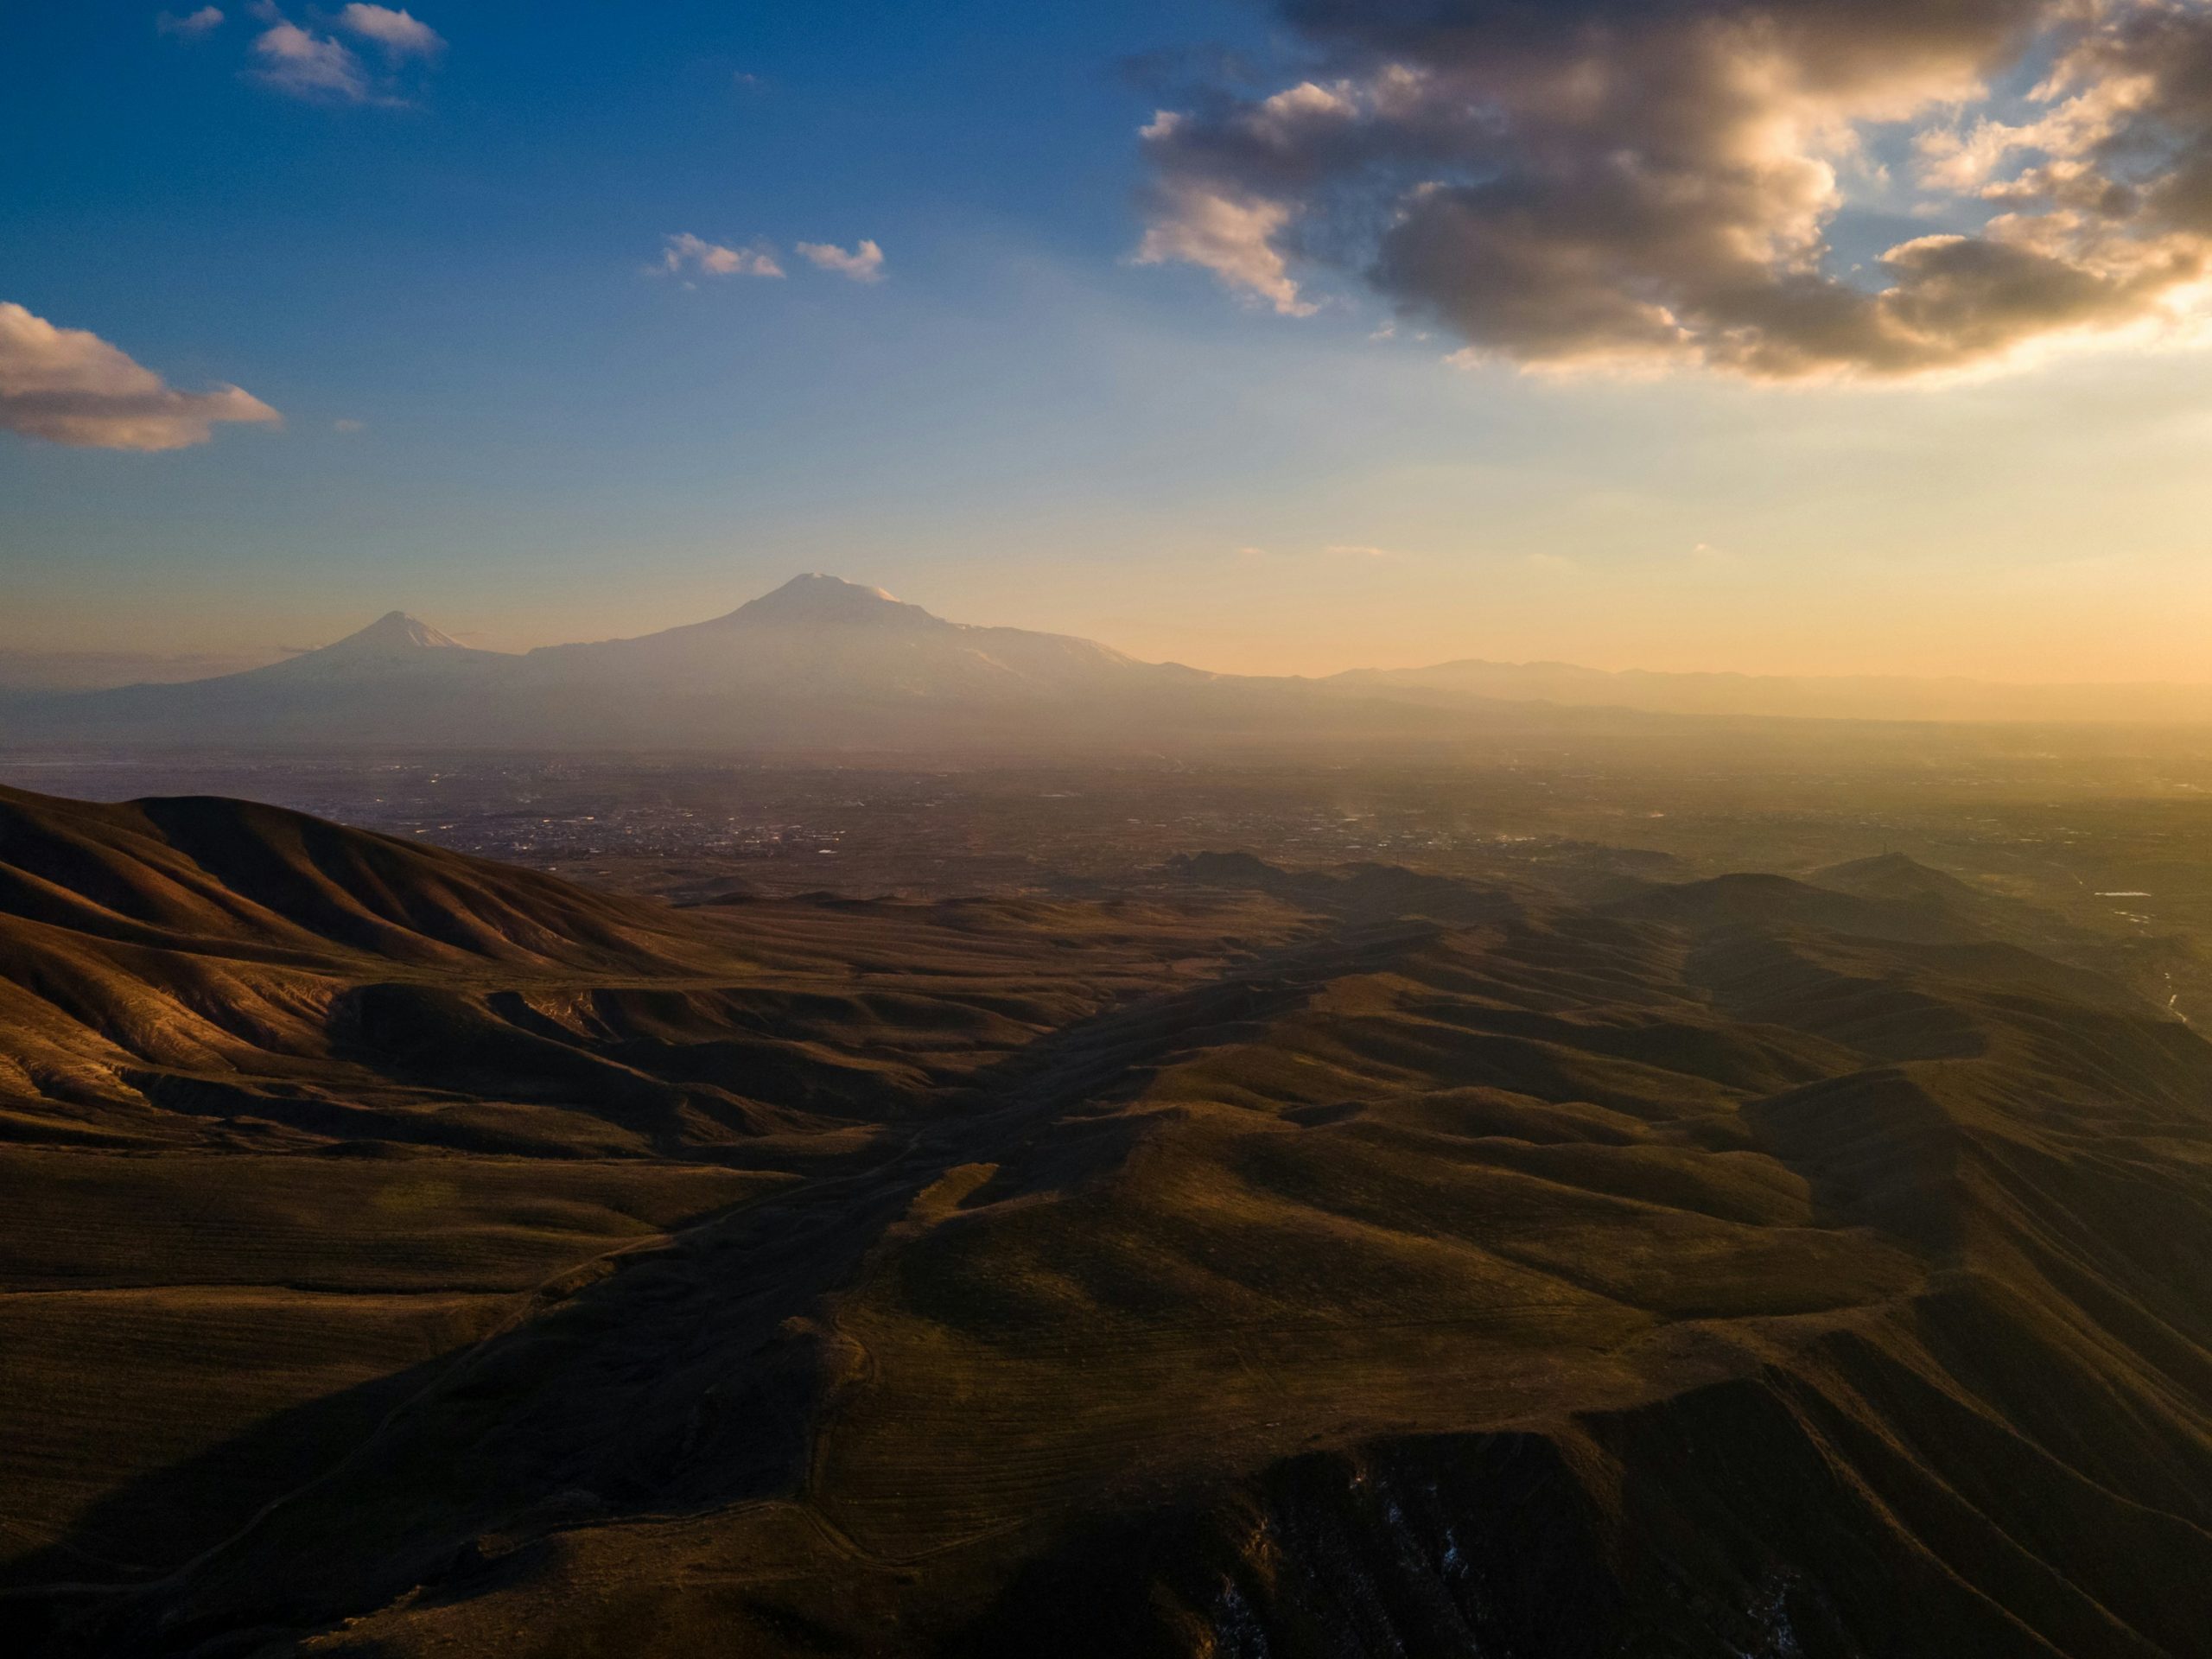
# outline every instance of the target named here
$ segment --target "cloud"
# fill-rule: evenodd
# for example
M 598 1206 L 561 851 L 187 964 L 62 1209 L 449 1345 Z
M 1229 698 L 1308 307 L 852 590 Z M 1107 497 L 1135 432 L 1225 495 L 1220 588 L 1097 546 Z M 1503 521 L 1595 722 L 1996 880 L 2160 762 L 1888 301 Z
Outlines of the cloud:
M 1154 196 L 1152 220 L 1134 257 L 1141 264 L 1185 262 L 1209 269 L 1228 288 L 1268 302 L 1279 315 L 1308 316 L 1318 308 L 1302 299 L 1274 241 L 1291 219 L 1293 210 L 1286 203 L 1249 194 L 1231 193 L 1194 180 L 1165 180 Z M 1164 114 L 1145 130 L 1166 143 L 1176 130 Z
M 882 280 L 883 252 L 873 239 L 861 239 L 849 253 L 834 245 L 801 242 L 796 245 L 796 251 L 818 267 L 839 273 L 856 282 L 873 283 Z
M 677 274 L 687 270 L 701 276 L 724 276 L 740 275 L 780 278 L 787 274 L 775 251 L 763 244 L 740 249 L 715 244 L 687 232 L 666 236 L 660 264 L 646 268 L 651 274 Z M 800 242 L 794 251 L 817 267 L 841 274 L 856 282 L 873 283 L 882 280 L 883 253 L 875 241 L 863 239 L 849 252 L 834 245 Z
M 216 423 L 276 423 L 281 419 L 276 411 L 234 385 L 219 385 L 205 392 L 188 393 L 172 389 L 162 378 L 90 332 L 57 327 L 18 304 L 0 302 L 0 429 L 67 446 L 140 451 L 165 450 L 207 442 Z
M 657 273 L 673 274 L 688 269 L 700 275 L 716 276 L 743 275 L 781 279 L 786 274 L 772 252 L 762 248 L 737 249 L 712 243 L 687 232 L 666 236 L 661 264 L 650 269 Z
M 387 65 L 383 73 L 372 73 L 359 54 L 333 34 L 321 34 L 291 22 L 270 0 L 257 0 L 249 10 L 269 26 L 251 43 L 259 67 L 254 74 L 267 86 L 303 99 L 401 107 L 408 104 L 399 67 L 405 59 L 433 59 L 445 48 L 443 38 L 406 10 L 356 3 L 344 6 L 331 25 L 380 46 Z
M 2002 362 L 2037 344 L 2193 317 L 2212 283 L 2212 0 L 1274 0 L 1310 54 L 1306 75 L 1265 97 L 1217 82 L 1147 124 L 1140 137 L 1149 169 L 1140 263 L 1188 262 L 1284 315 L 1309 314 L 1316 282 L 1363 283 L 1408 319 L 1450 330 L 1474 359 L 1541 369 L 1705 369 L 1762 380 L 1906 378 Z M 1925 219 L 1931 232 L 1847 260 L 1832 243 L 1840 216 L 1853 207 Z
M 355 0 L 344 7 L 336 17 L 337 25 L 359 36 L 378 41 L 395 58 L 414 55 L 427 57 L 434 56 L 446 45 L 442 36 L 404 10 L 394 10 Z
M 357 434 L 365 429 L 366 423 L 356 418 L 340 417 L 333 421 L 334 430 L 341 434 Z
M 262 65 L 257 74 L 265 84 L 296 97 L 353 102 L 372 102 L 376 96 L 361 60 L 348 47 L 333 38 L 317 35 L 281 18 L 254 40 L 253 49 Z
M 1332 544 L 1324 548 L 1325 553 L 1335 556 L 1374 561 L 1384 561 L 1395 558 L 1395 555 L 1382 548 L 1370 545 Z
M 224 13 L 212 3 L 187 15 L 179 16 L 165 11 L 157 14 L 155 25 L 157 33 L 161 35 L 192 38 L 202 35 L 219 26 L 224 20 Z

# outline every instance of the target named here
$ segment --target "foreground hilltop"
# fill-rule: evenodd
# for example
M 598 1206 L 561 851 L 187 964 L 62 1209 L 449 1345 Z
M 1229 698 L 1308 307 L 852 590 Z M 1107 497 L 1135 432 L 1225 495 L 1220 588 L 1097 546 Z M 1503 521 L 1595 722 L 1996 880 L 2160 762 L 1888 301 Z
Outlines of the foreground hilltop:
M 2180 1658 L 2212 1622 L 2212 1046 L 2111 982 L 2021 948 L 2038 921 L 1906 861 L 1611 889 L 1585 904 L 1386 869 L 1287 870 L 1237 855 L 1184 859 L 1117 897 L 930 904 L 762 900 L 678 912 L 232 801 L 86 804 L 0 795 L 0 1443 L 10 1449 L 0 1627 L 32 1654 L 1212 1654 L 1953 1657 L 1963 1652 Z

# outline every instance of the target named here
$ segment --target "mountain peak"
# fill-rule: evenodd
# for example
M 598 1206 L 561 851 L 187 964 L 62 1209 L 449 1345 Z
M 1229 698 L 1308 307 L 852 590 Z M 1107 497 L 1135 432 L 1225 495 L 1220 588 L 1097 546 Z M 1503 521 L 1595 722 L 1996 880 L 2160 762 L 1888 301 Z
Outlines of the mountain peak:
M 464 649 L 458 641 L 433 626 L 402 611 L 393 610 L 361 629 L 322 649 L 326 651 L 397 651 L 434 649 Z
M 420 620 L 397 609 L 334 643 L 296 656 L 258 672 L 285 677 L 373 675 L 433 662 L 442 666 L 474 661 L 483 656 Z
M 741 607 L 724 620 L 829 623 L 912 622 L 937 620 L 919 607 L 900 601 L 887 591 L 818 572 L 798 575 L 772 592 Z

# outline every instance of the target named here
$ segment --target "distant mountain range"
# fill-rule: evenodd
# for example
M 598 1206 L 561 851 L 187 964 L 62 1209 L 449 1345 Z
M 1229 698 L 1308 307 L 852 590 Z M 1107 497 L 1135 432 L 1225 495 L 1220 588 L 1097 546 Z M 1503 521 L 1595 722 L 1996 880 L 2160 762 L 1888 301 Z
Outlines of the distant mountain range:
M 1565 707 L 1607 707 L 1689 716 L 1974 722 L 2212 724 L 2212 685 L 2150 682 L 2092 683 L 2012 683 L 1956 677 L 1758 676 L 1720 672 L 1607 671 L 1554 662 L 1506 663 L 1467 659 L 1421 668 L 1355 671 L 1332 677 L 1329 683 L 1377 695 L 1403 696 L 1446 704 L 1465 698 L 1545 702 Z
M 1224 675 L 1138 660 L 1102 644 L 1067 635 L 954 623 L 871 588 L 820 574 L 803 575 L 720 618 L 643 636 L 504 653 L 471 648 L 398 611 L 335 643 L 261 667 L 194 680 L 88 690 L 0 691 L 0 739 L 20 742 L 639 748 L 983 749 L 1058 747 L 1123 749 L 1328 740 L 1361 743 L 1434 741 L 1459 734 L 1784 716 L 1853 720 L 2212 722 L 2212 686 L 2009 686 L 1967 681 L 1605 672 L 1558 664 L 1450 663 L 1424 669 L 1353 671 L 1320 679 Z
M 1448 728 L 1451 718 L 1403 698 L 1312 681 L 1214 675 L 1175 664 L 1145 664 L 1094 641 L 1027 630 L 957 625 L 870 588 L 821 574 L 804 575 L 722 617 L 645 636 L 506 653 L 470 649 L 416 619 L 395 612 L 337 643 L 264 667 L 188 683 L 0 699 L 0 732 L 13 740 L 137 743 L 304 743 L 629 748 L 798 747 L 882 751 L 1059 745 L 1147 748 L 1169 742 L 1336 732 L 1393 736 Z

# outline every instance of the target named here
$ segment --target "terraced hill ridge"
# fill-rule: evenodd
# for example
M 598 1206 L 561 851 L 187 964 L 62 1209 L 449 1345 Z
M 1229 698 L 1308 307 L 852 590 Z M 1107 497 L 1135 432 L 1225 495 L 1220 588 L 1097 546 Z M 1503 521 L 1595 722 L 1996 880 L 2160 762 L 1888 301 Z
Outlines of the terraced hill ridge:
M 782 899 L 673 911 L 239 802 L 98 806 L 0 791 L 0 1634 L 39 1654 L 1018 1655 L 1903 1656 L 2199 1654 L 2212 1604 L 2212 1046 L 2114 982 L 2037 951 L 2043 920 L 1901 860 L 1823 874 L 1512 892 L 1393 870 L 1285 871 L 1237 855 L 1184 859 L 1116 894 L 937 904 Z

